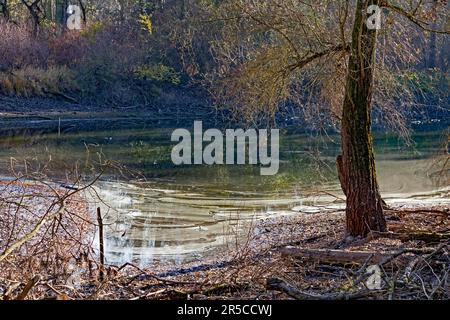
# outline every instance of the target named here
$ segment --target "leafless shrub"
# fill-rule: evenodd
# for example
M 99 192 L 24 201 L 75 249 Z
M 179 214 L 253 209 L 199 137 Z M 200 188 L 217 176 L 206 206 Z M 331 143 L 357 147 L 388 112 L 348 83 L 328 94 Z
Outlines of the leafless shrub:
M 26 27 L 22 25 L 18 25 L 0 20 L 0 69 L 3 68 L 8 70 L 21 68 L 28 66 L 44 67 L 47 66 L 49 51 L 48 45 L 44 42 L 37 39 L 32 36 Z
M 62 165 L 53 164 L 51 158 L 46 164 L 29 158 L 22 161 L 11 159 L 9 179 L 0 183 L 0 295 L 10 299 L 12 285 L 24 283 L 38 274 L 41 281 L 61 285 L 78 286 L 82 278 L 96 279 L 100 268 L 98 264 L 98 248 L 93 246 L 97 225 L 97 218 L 91 203 L 102 201 L 98 196 L 95 185 L 105 172 L 125 172 L 123 167 L 111 161 L 104 160 L 100 152 L 95 159 L 88 151 L 86 162 L 81 168 L 78 164 L 67 166 L 63 175 L 55 176 L 54 170 Z

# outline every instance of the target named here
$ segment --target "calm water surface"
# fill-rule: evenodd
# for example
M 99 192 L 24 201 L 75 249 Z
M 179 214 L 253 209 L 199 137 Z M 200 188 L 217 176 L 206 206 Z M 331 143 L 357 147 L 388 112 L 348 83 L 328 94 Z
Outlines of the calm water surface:
M 86 165 L 96 161 L 99 155 L 104 159 L 115 160 L 126 166 L 131 172 L 108 172 L 96 186 L 98 192 L 104 203 L 92 203 L 93 209 L 99 204 L 108 223 L 106 245 L 108 263 L 119 264 L 130 261 L 143 264 L 167 260 L 179 262 L 195 259 L 234 241 L 237 234 L 245 234 L 249 221 L 284 214 L 312 213 L 323 207 L 334 208 L 342 206 L 340 189 L 336 179 L 334 159 L 340 149 L 338 136 L 314 136 L 298 133 L 293 129 L 281 130 L 280 172 L 276 176 L 261 177 L 257 166 L 173 166 L 170 160 L 172 128 L 157 128 L 137 122 L 133 125 L 126 125 L 112 121 L 98 130 L 83 130 L 74 125 L 63 124 L 63 128 L 58 135 L 54 121 L 40 123 L 40 129 L 5 135 L 0 141 L 0 164 L 5 175 L 12 158 L 19 163 L 25 158 L 36 165 L 50 161 L 59 174 L 55 179 L 63 178 L 64 172 L 77 164 L 80 170 L 86 170 Z M 392 202 L 403 201 L 407 198 L 409 202 L 426 200 L 448 201 L 448 180 L 438 174 L 440 170 L 436 157 L 442 150 L 442 133 L 429 131 L 414 134 L 412 144 L 408 146 L 394 136 L 383 134 L 376 135 L 377 169 L 383 195 Z

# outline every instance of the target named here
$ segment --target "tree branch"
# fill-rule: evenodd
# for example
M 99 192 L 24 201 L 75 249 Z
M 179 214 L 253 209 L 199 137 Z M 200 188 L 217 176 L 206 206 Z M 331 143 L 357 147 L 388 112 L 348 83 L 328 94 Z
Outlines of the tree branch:
M 437 30 L 427 27 L 428 23 L 420 20 L 414 15 L 417 11 L 419 6 L 415 8 L 413 12 L 408 12 L 404 9 L 396 5 L 392 4 L 385 0 L 382 0 L 380 3 L 381 6 L 399 14 L 405 17 L 416 25 L 423 30 L 429 32 L 441 34 L 450 34 L 450 30 Z

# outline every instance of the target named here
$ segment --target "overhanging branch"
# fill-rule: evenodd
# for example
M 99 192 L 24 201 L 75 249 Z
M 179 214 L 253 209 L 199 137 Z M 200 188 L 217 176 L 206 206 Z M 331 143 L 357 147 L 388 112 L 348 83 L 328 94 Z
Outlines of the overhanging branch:
M 301 69 L 303 68 L 310 63 L 317 59 L 321 58 L 330 54 L 344 51 L 347 52 L 350 50 L 350 44 L 341 44 L 336 46 L 335 46 L 309 56 L 290 65 L 286 68 L 291 72 L 297 69 Z
M 396 5 L 392 4 L 385 0 L 380 1 L 380 6 L 392 11 L 403 16 L 423 30 L 429 32 L 443 34 L 450 34 L 450 30 L 438 30 L 428 27 L 428 23 L 424 21 L 422 21 L 415 16 L 416 11 L 417 12 L 418 8 L 419 7 L 415 8 L 413 12 L 409 12 L 402 8 Z

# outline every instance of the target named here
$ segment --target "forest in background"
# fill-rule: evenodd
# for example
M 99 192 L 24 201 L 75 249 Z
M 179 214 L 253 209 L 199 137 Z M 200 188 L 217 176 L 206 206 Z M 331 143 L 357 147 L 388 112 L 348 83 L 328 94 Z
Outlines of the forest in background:
M 255 4 L 248 14 L 250 21 L 234 19 L 239 1 L 229 5 L 226 1 L 200 0 L 110 0 L 106 1 L 86 0 L 73 1 L 61 0 L 1 0 L 0 8 L 0 96 L 19 99 L 42 98 L 50 102 L 38 104 L 44 110 L 51 101 L 60 101 L 103 110 L 115 108 L 148 107 L 158 105 L 159 109 L 170 109 L 179 104 L 186 114 L 214 105 L 230 110 L 251 121 L 274 116 L 283 121 L 296 118 L 314 128 L 325 122 L 334 128 L 339 117 L 339 99 L 342 89 L 337 87 L 344 73 L 342 56 L 334 55 L 329 59 L 322 59 L 324 77 L 316 66 L 299 75 L 294 72 L 278 78 L 277 62 L 285 63 L 289 50 L 277 30 L 286 30 L 287 39 L 297 40 L 302 55 L 319 49 L 322 42 L 336 43 L 340 40 L 334 30 L 340 25 L 325 14 L 313 18 L 318 33 L 323 33 L 322 27 L 330 28 L 327 35 L 319 34 L 312 44 L 305 43 L 303 32 L 312 33 L 316 30 L 302 30 L 300 25 L 292 26 L 290 21 L 295 21 L 293 14 L 282 7 L 271 17 Z M 449 87 L 449 38 L 440 34 L 425 32 L 414 24 L 406 26 L 400 18 L 387 15 L 383 17 L 389 31 L 381 34 L 379 55 L 386 69 L 380 69 L 377 86 L 380 90 L 374 106 L 374 126 L 398 128 L 399 118 L 425 122 L 448 115 Z M 67 10 L 69 3 L 81 7 L 81 30 L 69 30 L 66 23 L 69 14 Z M 436 13 L 432 1 L 425 6 L 424 15 L 436 14 L 431 18 L 437 24 L 448 23 L 443 16 Z M 324 2 L 324 7 L 339 19 L 342 9 L 339 1 Z M 258 91 L 274 92 L 273 96 L 258 96 Z M 243 94 L 235 94 L 238 86 Z M 258 78 L 260 83 L 253 82 L 252 78 Z M 269 23 L 257 19 L 271 19 Z

